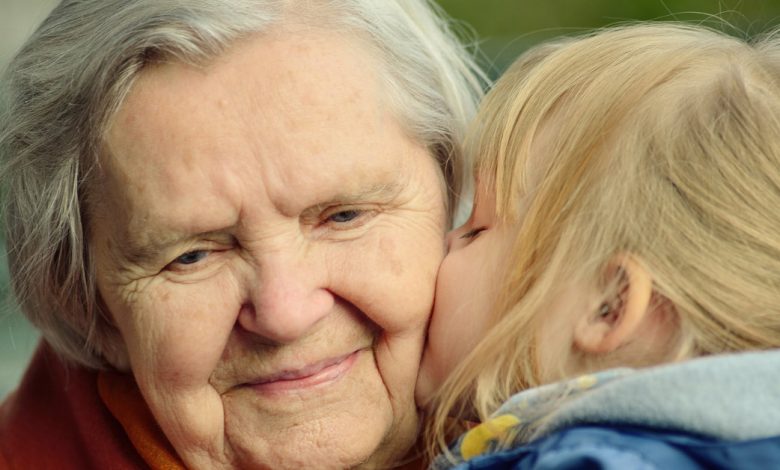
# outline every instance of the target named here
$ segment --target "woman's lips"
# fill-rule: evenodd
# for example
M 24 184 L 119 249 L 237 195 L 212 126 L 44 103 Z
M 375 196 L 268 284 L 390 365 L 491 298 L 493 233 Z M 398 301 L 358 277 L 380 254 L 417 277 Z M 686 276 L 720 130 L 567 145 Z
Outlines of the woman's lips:
M 318 362 L 297 370 L 285 371 L 249 384 L 248 385 L 258 392 L 271 394 L 275 393 L 296 391 L 328 384 L 337 381 L 348 373 L 356 361 L 358 356 L 362 350 L 358 350 L 352 353 Z

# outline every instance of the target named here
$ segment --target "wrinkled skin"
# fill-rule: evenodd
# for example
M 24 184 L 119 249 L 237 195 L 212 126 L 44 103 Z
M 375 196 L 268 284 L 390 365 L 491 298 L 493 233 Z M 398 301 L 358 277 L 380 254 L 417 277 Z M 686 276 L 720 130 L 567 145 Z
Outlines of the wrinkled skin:
M 386 102 L 372 56 L 353 40 L 316 31 L 290 37 L 262 36 L 243 41 L 210 65 L 200 68 L 169 62 L 144 69 L 110 126 L 90 238 L 96 263 L 99 292 L 124 341 L 127 360 L 144 397 L 166 436 L 190 468 L 317 468 L 380 467 L 404 454 L 416 438 L 418 422 L 413 393 L 446 223 L 442 176 L 426 149 L 405 135 Z

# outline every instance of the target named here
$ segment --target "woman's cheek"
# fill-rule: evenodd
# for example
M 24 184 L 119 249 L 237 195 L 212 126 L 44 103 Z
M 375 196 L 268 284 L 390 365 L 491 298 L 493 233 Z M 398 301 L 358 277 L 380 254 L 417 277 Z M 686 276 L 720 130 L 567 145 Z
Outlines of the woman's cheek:
M 242 302 L 240 284 L 231 270 L 227 269 L 214 276 L 196 283 L 187 284 L 167 283 L 159 287 L 158 291 L 142 297 L 148 300 L 144 305 L 137 305 L 131 314 L 139 319 L 131 336 L 135 338 L 135 354 L 131 353 L 131 359 L 136 376 L 148 374 L 147 378 L 159 383 L 176 384 L 183 386 L 207 383 L 211 374 L 221 359 L 231 337 Z
M 361 239 L 342 244 L 335 244 L 327 248 L 329 252 L 326 259 L 335 261 L 329 267 L 331 283 L 330 288 L 334 294 L 352 304 L 387 333 L 394 334 L 422 328 L 426 323 L 431 310 L 436 273 L 443 254 L 442 245 L 443 230 L 432 224 L 425 230 L 418 224 L 419 230 L 402 230 L 402 224 L 386 222 Z

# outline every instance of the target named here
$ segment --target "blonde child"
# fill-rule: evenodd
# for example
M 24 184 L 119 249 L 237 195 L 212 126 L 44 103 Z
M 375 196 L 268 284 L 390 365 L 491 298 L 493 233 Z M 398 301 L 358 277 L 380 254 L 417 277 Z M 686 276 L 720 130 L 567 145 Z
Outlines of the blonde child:
M 523 55 L 498 82 L 484 102 L 472 139 L 477 185 L 474 211 L 466 224 L 449 235 L 449 252 L 441 266 L 434 310 L 417 390 L 418 401 L 432 412 L 430 434 L 433 445 L 443 449 L 451 417 L 481 420 L 433 463 L 434 468 L 704 468 L 780 468 L 780 351 L 769 351 L 780 346 L 780 37 L 775 33 L 751 44 L 702 27 L 647 23 L 605 30 L 583 38 L 544 45 Z

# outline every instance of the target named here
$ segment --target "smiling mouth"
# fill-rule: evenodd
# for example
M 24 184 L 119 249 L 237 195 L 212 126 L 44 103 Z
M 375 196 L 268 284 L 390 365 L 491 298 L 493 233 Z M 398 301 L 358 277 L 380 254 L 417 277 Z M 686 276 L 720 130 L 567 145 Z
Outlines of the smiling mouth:
M 352 368 L 363 349 L 345 355 L 328 359 L 315 363 L 300 369 L 278 373 L 255 382 L 246 384 L 256 391 L 265 394 L 272 394 L 297 391 L 325 386 L 336 382 L 346 375 Z

